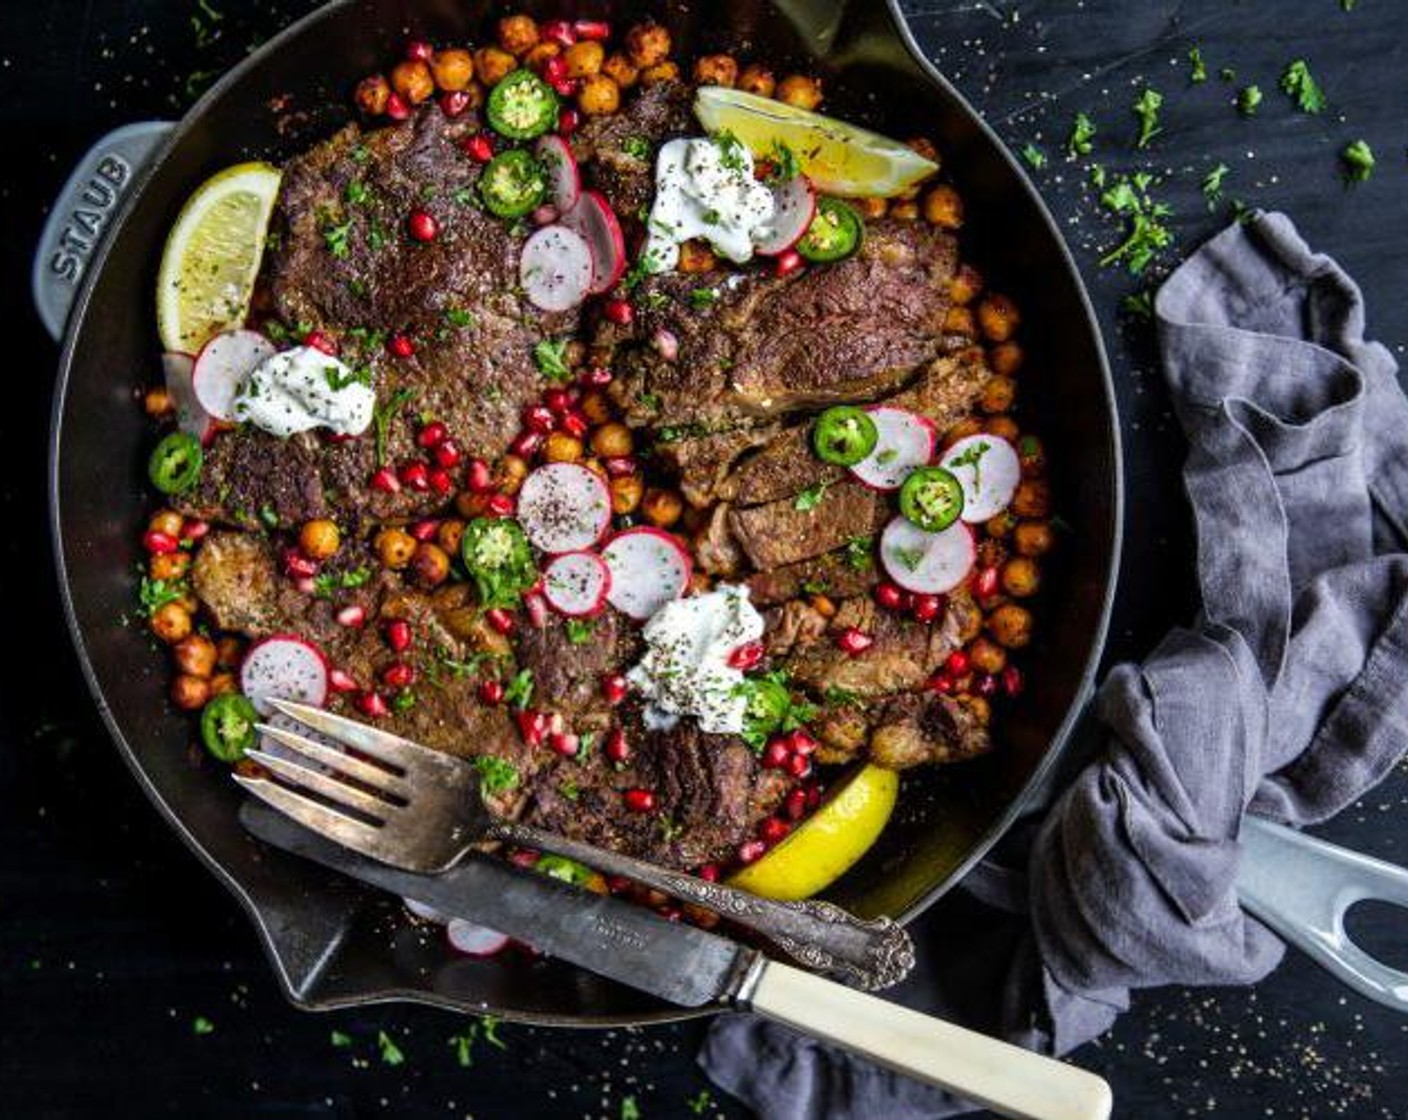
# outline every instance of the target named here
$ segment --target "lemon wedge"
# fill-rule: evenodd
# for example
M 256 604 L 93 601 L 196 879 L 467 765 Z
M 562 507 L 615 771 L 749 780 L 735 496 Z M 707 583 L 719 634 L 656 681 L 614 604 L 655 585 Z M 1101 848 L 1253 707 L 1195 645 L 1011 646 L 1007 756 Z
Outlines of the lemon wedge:
M 876 841 L 889 820 L 898 798 L 899 773 L 867 763 L 842 780 L 818 809 L 789 836 L 754 863 L 729 878 L 728 884 L 767 898 L 782 900 L 801 900 L 819 892 L 849 870 Z
M 800 168 L 819 190 L 827 194 L 850 197 L 892 197 L 937 172 L 939 166 L 898 141 L 845 122 L 764 97 L 723 87 L 705 86 L 697 92 L 694 113 L 710 133 L 730 132 L 759 158 L 770 154 L 775 143 L 785 143 L 797 157 Z
M 273 166 L 259 161 L 229 167 L 204 182 L 185 204 L 166 242 L 158 276 L 157 317 L 162 346 L 168 351 L 195 354 L 216 334 L 241 324 L 246 316 L 262 257 L 268 224 L 279 191 L 281 172 Z

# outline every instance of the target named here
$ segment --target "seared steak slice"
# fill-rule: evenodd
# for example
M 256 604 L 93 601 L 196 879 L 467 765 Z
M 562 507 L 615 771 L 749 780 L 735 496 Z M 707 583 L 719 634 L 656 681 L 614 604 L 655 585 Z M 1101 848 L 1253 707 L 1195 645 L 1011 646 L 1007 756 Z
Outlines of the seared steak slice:
M 971 413 L 991 373 L 987 367 L 981 350 L 970 346 L 956 354 L 940 358 L 927 367 L 910 386 L 885 401 L 886 405 L 910 410 L 931 419 L 940 433 Z
M 685 436 L 679 439 L 663 442 L 657 439 L 655 450 L 661 460 L 678 472 L 681 492 L 687 501 L 697 508 L 706 508 L 722 495 L 720 485 L 739 458 L 753 448 L 765 445 L 777 430 L 775 425 L 735 426 L 721 432 Z
M 602 696 L 601 682 L 605 674 L 620 671 L 636 659 L 637 634 L 618 613 L 609 609 L 592 622 L 586 642 L 573 643 L 566 621 L 553 613 L 542 628 L 528 626 L 521 629 L 516 649 L 519 667 L 532 670 L 534 685 L 533 706 L 560 712 L 573 717 L 608 710 L 609 706 Z
M 989 751 L 993 745 L 988 729 L 979 719 L 971 707 L 952 697 L 925 692 L 905 694 L 888 699 L 872 716 L 875 725 L 870 740 L 870 757 L 880 765 L 901 770 L 926 763 L 951 763 L 975 757 Z
M 779 604 L 807 593 L 811 588 L 836 599 L 842 599 L 864 594 L 876 581 L 873 560 L 863 564 L 853 558 L 849 550 L 843 549 L 814 558 L 756 573 L 747 579 L 753 603 L 760 609 Z
M 695 543 L 695 561 L 700 570 L 711 575 L 729 578 L 736 576 L 744 564 L 744 556 L 732 533 L 729 523 L 729 503 L 720 501 L 712 511 L 707 524 Z
M 663 82 L 645 88 L 616 114 L 590 118 L 573 139 L 574 153 L 583 160 L 591 185 L 602 191 L 621 220 L 644 223 L 640 213 L 651 205 L 654 192 L 655 154 L 665 141 L 701 130 L 693 118 L 691 88 L 679 82 Z
M 729 521 L 735 537 L 756 569 L 765 570 L 791 564 L 830 552 L 840 547 L 857 534 L 874 532 L 886 518 L 888 511 L 878 494 L 857 483 L 844 481 L 826 488 L 815 507 L 798 509 L 797 500 L 790 498 L 742 510 L 735 509 L 730 512 Z
M 945 626 L 926 625 L 891 611 L 883 610 L 867 597 L 859 597 L 841 602 L 825 636 L 799 646 L 785 664 L 792 678 L 821 695 L 829 686 L 867 698 L 921 687 L 956 646 Z M 835 645 L 834 636 L 853 626 L 872 636 L 874 643 L 865 652 L 851 656 Z
M 813 485 L 834 483 L 846 477 L 846 468 L 819 460 L 812 447 L 812 426 L 808 424 L 783 431 L 764 448 L 741 464 L 718 488 L 719 495 L 732 501 L 739 507 L 752 506 L 793 497 Z
M 797 646 L 809 646 L 818 640 L 827 630 L 827 618 L 809 604 L 800 600 L 792 600 L 764 613 L 765 631 L 763 639 L 769 656 L 775 658 L 783 657 Z
M 192 564 L 191 583 L 196 595 L 205 606 L 218 628 L 257 636 L 272 632 L 279 624 L 279 575 L 273 550 L 264 538 L 246 533 L 214 531 L 206 537 Z

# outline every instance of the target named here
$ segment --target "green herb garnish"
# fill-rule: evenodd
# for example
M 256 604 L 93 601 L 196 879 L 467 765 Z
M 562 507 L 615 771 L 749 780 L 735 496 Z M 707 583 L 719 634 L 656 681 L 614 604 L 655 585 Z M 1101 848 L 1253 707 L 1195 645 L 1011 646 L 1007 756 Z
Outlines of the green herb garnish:
M 1282 74 L 1279 83 L 1281 90 L 1291 97 L 1301 111 L 1311 114 L 1322 112 L 1328 104 L 1326 97 L 1310 71 L 1305 59 L 1296 59 L 1290 63 Z
M 567 364 L 567 351 L 569 343 L 567 339 L 553 340 L 544 339 L 534 346 L 533 358 L 540 372 L 551 381 L 564 381 L 570 379 L 571 371 Z
M 1344 174 L 1346 182 L 1361 182 L 1369 179 L 1373 172 L 1376 161 L 1371 147 L 1365 140 L 1359 139 L 1348 144 L 1339 154 L 1345 169 Z
M 389 425 L 392 418 L 415 394 L 415 389 L 405 388 L 395 392 L 384 405 L 379 405 L 374 409 L 375 447 L 376 462 L 378 467 L 384 466 L 386 457 L 386 445 L 389 432 Z
M 1251 116 L 1255 114 L 1263 99 L 1262 92 L 1256 84 L 1245 86 L 1238 94 L 1237 105 L 1239 112 L 1246 116 Z
M 1225 164 L 1219 163 L 1216 167 L 1212 168 L 1202 180 L 1202 192 L 1207 201 L 1208 209 L 1212 211 L 1221 200 L 1222 196 L 1223 181 L 1231 169 Z
M 366 204 L 371 198 L 370 189 L 360 180 L 353 179 L 348 183 L 343 196 L 349 204 L 356 205 Z
M 651 152 L 651 146 L 649 140 L 642 136 L 631 136 L 622 141 L 620 147 L 623 152 L 634 159 L 644 162 L 649 160 Z
M 714 304 L 719 298 L 719 292 L 713 288 L 695 288 L 689 294 L 689 302 L 693 308 L 702 310 Z
M 1078 112 L 1074 118 L 1066 146 L 1068 153 L 1073 157 L 1079 157 L 1089 155 L 1093 149 L 1093 140 L 1097 132 L 1097 127 L 1091 118 L 1084 112 Z
M 353 222 L 349 219 L 343 223 L 326 226 L 323 230 L 323 235 L 326 247 L 333 257 L 337 259 L 346 259 L 350 253 L 349 238 Z
M 519 775 L 513 764 L 503 759 L 488 755 L 480 755 L 473 760 L 473 765 L 479 771 L 482 791 L 491 795 L 508 791 L 516 787 L 519 782 Z
M 1135 147 L 1145 148 L 1154 137 L 1162 131 L 1158 123 L 1158 115 L 1163 102 L 1163 97 L 1157 90 L 1146 86 L 1134 104 L 1132 111 L 1139 118 L 1140 128 Z
M 213 1022 L 209 1019 L 203 1016 L 197 1016 L 192 1023 L 192 1030 L 194 1034 L 199 1036 L 208 1035 L 214 1032 L 215 1028 Z
M 966 449 L 963 453 L 949 461 L 947 465 L 951 471 L 959 467 L 970 466 L 973 470 L 973 480 L 975 489 L 981 487 L 981 461 L 984 455 L 991 449 L 991 445 L 985 441 L 981 441 Z
M 815 484 L 801 491 L 794 500 L 794 509 L 800 512 L 812 512 L 820 506 L 825 497 L 826 493 L 835 480 L 827 480 Z
M 1107 209 L 1126 218 L 1129 224 L 1125 240 L 1099 260 L 1102 267 L 1123 260 L 1128 271 L 1135 276 L 1141 273 L 1157 253 L 1172 243 L 1173 235 L 1163 221 L 1173 212 L 1166 204 L 1154 201 L 1149 192 L 1155 181 L 1149 173 L 1142 172 L 1122 177 L 1101 195 L 1101 203 Z
M 511 705 L 521 711 L 526 709 L 530 703 L 535 686 L 534 676 L 531 668 L 524 668 L 513 677 L 505 690 L 503 699 L 505 703 Z
M 565 630 L 568 641 L 573 645 L 585 645 L 591 640 L 595 625 L 594 621 L 587 619 L 581 619 L 573 618 L 566 621 Z
M 1044 151 L 1033 143 L 1029 142 L 1023 146 L 1021 153 L 1024 160 L 1035 170 L 1040 170 L 1046 165 L 1047 157 Z
M 1194 83 L 1201 83 L 1207 80 L 1208 74 L 1200 49 L 1196 44 L 1188 49 L 1187 56 L 1190 66 L 1190 81 Z
M 144 575 L 141 579 L 138 594 L 139 602 L 144 614 L 149 617 L 166 605 L 184 599 L 189 592 L 189 584 L 184 580 L 162 580 L 152 579 Z
M 874 536 L 858 535 L 850 538 L 845 547 L 845 556 L 847 564 L 855 571 L 868 571 L 873 565 Z
M 377 1042 L 383 1063 L 392 1066 L 402 1065 L 405 1059 L 404 1054 L 385 1031 L 378 1031 Z

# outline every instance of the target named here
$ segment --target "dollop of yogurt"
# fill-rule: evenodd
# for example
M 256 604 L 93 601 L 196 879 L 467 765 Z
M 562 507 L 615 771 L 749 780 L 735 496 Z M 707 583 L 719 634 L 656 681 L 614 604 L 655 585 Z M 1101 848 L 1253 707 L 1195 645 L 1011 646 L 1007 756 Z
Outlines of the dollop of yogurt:
M 727 135 L 716 138 L 688 138 L 672 140 L 663 146 L 657 159 L 655 196 L 649 220 L 649 237 L 642 259 L 649 272 L 667 272 L 677 265 L 682 242 L 702 236 L 718 253 L 740 264 L 753 256 L 755 235 L 774 218 L 775 201 L 771 190 L 755 179 L 753 157 L 745 146 Z
M 375 392 L 365 379 L 337 358 L 313 347 L 301 346 L 273 355 L 250 372 L 235 394 L 234 416 L 282 439 L 321 426 L 341 435 L 361 435 L 373 422 L 376 401 Z
M 727 664 L 730 656 L 740 646 L 759 640 L 764 632 L 764 619 L 752 605 L 747 586 L 722 585 L 706 593 L 669 602 L 654 614 L 643 630 L 648 651 L 628 674 L 628 680 L 647 702 L 643 718 L 650 729 L 669 729 L 683 716 L 695 716 L 702 731 L 713 733 L 739 733 L 743 728 L 747 697 L 742 694 L 743 672 Z

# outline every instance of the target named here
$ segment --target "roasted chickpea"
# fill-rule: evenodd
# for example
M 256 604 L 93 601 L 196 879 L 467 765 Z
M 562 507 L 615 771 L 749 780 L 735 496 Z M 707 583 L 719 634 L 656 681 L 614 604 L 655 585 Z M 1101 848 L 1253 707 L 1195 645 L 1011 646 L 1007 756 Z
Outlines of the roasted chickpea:
M 341 542 L 340 531 L 336 523 L 329 519 L 314 519 L 305 523 L 300 531 L 299 546 L 302 552 L 311 559 L 323 562 L 337 553 Z
M 391 93 L 391 86 L 383 75 L 378 74 L 366 77 L 356 86 L 355 101 L 360 111 L 369 116 L 378 116 L 384 113 Z
M 993 376 L 984 386 L 979 399 L 979 407 L 986 413 L 1003 413 L 1009 411 L 1014 404 L 1016 393 L 1016 383 L 1012 378 L 997 376 Z
M 652 21 L 632 27 L 626 37 L 625 44 L 632 63 L 640 69 L 645 69 L 659 64 L 665 61 L 671 52 L 672 46 L 671 36 L 666 28 Z
M 944 333 L 970 338 L 976 336 L 977 328 L 975 317 L 971 309 L 963 306 L 953 306 L 947 311 L 944 322 Z
M 146 392 L 143 399 L 144 410 L 148 416 L 154 419 L 162 419 L 174 412 L 174 403 L 167 389 L 163 387 L 155 387 Z
M 436 543 L 451 556 L 459 555 L 461 541 L 465 528 L 465 522 L 451 517 L 442 521 L 437 528 Z
M 554 431 L 548 435 L 543 448 L 544 459 L 551 463 L 574 463 L 583 459 L 584 447 L 581 440 L 562 431 Z
M 982 430 L 981 423 L 975 418 L 969 417 L 955 423 L 945 434 L 943 441 L 945 449 L 960 440 L 972 435 L 979 434 Z
M 487 513 L 490 493 L 480 493 L 464 490 L 457 494 L 454 502 L 455 510 L 458 516 L 468 521 L 481 517 Z
M 1003 511 L 985 522 L 985 532 L 992 538 L 1004 540 L 1011 536 L 1017 524 L 1015 517 L 1008 511 Z
M 955 188 L 946 184 L 940 184 L 929 191 L 923 201 L 923 212 L 927 221 L 943 229 L 955 230 L 962 227 L 964 220 L 964 205 L 961 197 Z
M 980 696 L 969 695 L 958 698 L 958 703 L 963 707 L 969 710 L 978 724 L 985 726 L 989 724 L 991 719 L 991 707 L 987 699 Z
M 656 488 L 651 488 L 645 493 L 642 504 L 642 512 L 647 521 L 659 528 L 669 528 L 679 521 L 684 511 L 684 503 L 678 492 Z
M 942 162 L 937 148 L 933 141 L 926 137 L 916 137 L 910 139 L 906 142 L 909 147 L 923 158 L 937 164 Z
M 672 61 L 666 61 L 644 69 L 640 73 L 640 84 L 647 86 L 678 81 L 681 75 L 678 65 Z
M 487 88 L 497 84 L 518 66 L 517 61 L 512 54 L 495 47 L 484 47 L 474 52 L 474 66 L 477 77 Z
M 173 581 L 183 578 L 190 569 L 190 554 L 182 549 L 175 552 L 154 555 L 149 559 L 148 572 L 152 580 Z
M 1004 342 L 1011 338 L 1020 324 L 1020 314 L 1016 305 L 1009 297 L 994 293 L 989 295 L 978 305 L 978 321 L 985 337 L 994 342 Z
M 196 711 L 203 707 L 209 699 L 210 691 L 209 681 L 194 676 L 183 674 L 174 679 L 171 688 L 171 699 L 174 706 L 183 711 Z
M 837 614 L 838 608 L 835 602 L 828 596 L 824 594 L 816 594 L 811 596 L 809 603 L 812 608 L 825 619 L 831 619 Z
M 238 666 L 242 660 L 244 649 L 244 644 L 239 638 L 232 635 L 227 635 L 220 638 L 217 642 L 217 667 L 223 669 L 232 669 Z
M 992 347 L 988 353 L 988 362 L 995 373 L 1005 376 L 1012 376 L 1021 368 L 1024 358 L 1024 353 L 1020 344 L 1014 341 L 1007 341 Z
M 1000 582 L 1004 591 L 1016 598 L 1026 598 L 1036 594 L 1040 585 L 1040 574 L 1039 567 L 1035 560 L 1029 557 L 1018 556 L 1010 559 L 1003 565 L 1000 574 Z
M 953 279 L 950 283 L 950 297 L 953 303 L 966 306 L 971 303 L 982 290 L 984 282 L 982 275 L 977 269 L 966 263 L 960 263 Z
M 470 51 L 461 49 L 451 49 L 435 52 L 430 64 L 433 78 L 437 86 L 442 90 L 454 92 L 465 90 L 475 78 L 473 56 Z
M 495 483 L 500 492 L 511 496 L 517 494 L 530 470 L 528 462 L 519 455 L 505 455 L 500 462 L 495 477 Z
M 591 77 L 601 72 L 605 57 L 605 49 L 599 41 L 584 40 L 570 46 L 564 53 L 568 77 L 574 79 Z
M 918 220 L 920 213 L 918 204 L 913 201 L 897 201 L 889 207 L 889 217 L 897 220 L 910 221 Z
M 822 82 L 818 79 L 810 76 L 793 74 L 784 78 L 778 83 L 775 93 L 777 99 L 788 105 L 805 110 L 815 110 L 823 100 Z
M 1017 449 L 1023 477 L 1034 477 L 1043 475 L 1046 470 L 1046 456 L 1043 444 L 1039 437 L 1028 435 L 1017 441 Z
M 729 54 L 714 54 L 699 58 L 694 65 L 694 78 L 697 84 L 732 87 L 737 83 L 739 72 L 738 62 Z
M 558 43 L 549 41 L 539 43 L 528 51 L 521 60 L 523 66 L 536 72 L 542 74 L 548 61 L 562 54 L 562 48 Z
M 430 68 L 425 62 L 417 60 L 405 60 L 397 65 L 391 72 L 391 85 L 400 96 L 412 104 L 420 104 L 432 96 L 435 91 L 435 84 Z
M 414 580 L 421 588 L 432 589 L 444 583 L 450 574 L 450 558 L 448 553 L 436 543 L 422 542 L 415 549 L 410 564 L 410 569 Z
M 601 72 L 606 76 L 614 80 L 622 90 L 630 89 L 636 85 L 639 79 L 639 70 L 624 53 L 613 53 L 603 61 Z
M 209 693 L 211 697 L 233 693 L 238 691 L 238 681 L 234 674 L 229 672 L 223 672 L 215 675 L 209 680 Z
M 186 604 L 179 602 L 172 602 L 163 605 L 154 612 L 150 621 L 151 629 L 158 639 L 168 644 L 173 645 L 183 640 L 192 633 L 192 611 L 188 609 Z
M 1049 484 L 1042 478 L 1026 478 L 1019 484 L 1011 504 L 1012 511 L 1018 516 L 1025 519 L 1045 519 L 1051 515 L 1051 498 Z
M 1025 521 L 1018 524 L 1013 533 L 1014 547 L 1019 554 L 1025 557 L 1039 557 L 1045 555 L 1054 547 L 1055 539 L 1050 523 L 1043 521 Z
M 640 476 L 633 475 L 620 477 L 610 480 L 609 487 L 611 494 L 613 513 L 620 515 L 629 514 L 635 511 L 643 498 L 644 486 Z
M 1006 653 L 1002 646 L 987 638 L 979 637 L 967 648 L 971 664 L 978 671 L 994 675 L 1002 672 L 1006 664 Z
M 1007 603 L 997 607 L 988 617 L 986 626 L 997 642 L 1007 649 L 1022 649 L 1030 643 L 1033 629 L 1033 617 L 1028 610 L 1016 604 Z
M 582 395 L 578 403 L 577 408 L 592 425 L 601 425 L 606 423 L 611 419 L 612 413 L 609 401 L 605 394 L 599 389 L 590 389 Z
M 176 664 L 181 673 L 203 679 L 211 677 L 214 672 L 218 658 L 217 648 L 214 642 L 204 635 L 192 634 L 174 646 L 174 655 Z
M 775 95 L 777 84 L 776 79 L 772 71 L 765 67 L 758 64 L 750 64 L 741 71 L 737 81 L 737 87 L 742 90 L 763 97 L 771 98 Z
M 680 255 L 678 265 L 679 270 L 686 273 L 699 273 L 712 271 L 717 265 L 717 258 L 706 241 L 695 239 L 683 243 L 680 248 Z
M 403 530 L 394 528 L 387 528 L 379 532 L 374 540 L 374 547 L 380 561 L 384 567 L 394 570 L 404 569 L 410 562 L 416 550 L 417 542 L 415 538 Z
M 153 514 L 147 523 L 147 528 L 150 532 L 159 533 L 176 538 L 180 538 L 184 525 L 184 518 L 178 512 L 168 509 L 162 509 Z
M 877 197 L 863 197 L 852 201 L 854 206 L 865 220 L 877 220 L 885 217 L 887 213 L 889 204 L 886 199 Z
M 515 56 L 523 55 L 541 40 L 537 23 L 529 16 L 520 14 L 502 18 L 498 24 L 498 42 L 502 49 Z
M 601 426 L 592 433 L 590 446 L 595 454 L 604 458 L 619 458 L 631 455 L 634 449 L 633 437 L 629 428 L 622 423 L 613 421 Z
M 985 428 L 988 433 L 1015 444 L 1019 438 L 1020 430 L 1015 420 L 1008 415 L 1000 414 L 989 417 L 985 424 Z
M 612 78 L 602 74 L 597 74 L 584 80 L 577 97 L 577 104 L 582 113 L 588 116 L 601 116 L 616 113 L 620 106 L 620 88 Z

